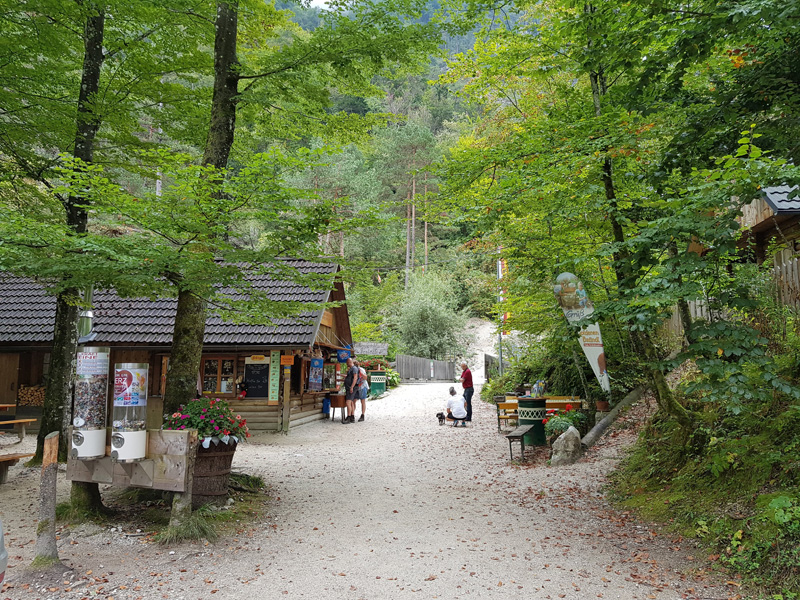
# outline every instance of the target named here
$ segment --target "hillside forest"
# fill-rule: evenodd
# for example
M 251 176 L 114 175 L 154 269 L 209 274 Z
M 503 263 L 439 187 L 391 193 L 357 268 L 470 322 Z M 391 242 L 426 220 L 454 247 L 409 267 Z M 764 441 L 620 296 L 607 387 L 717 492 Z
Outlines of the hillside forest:
M 389 343 L 390 360 L 398 353 L 451 360 L 466 355 L 465 320 L 478 316 L 514 333 L 503 350 L 504 370 L 483 387 L 482 399 L 542 378 L 554 393 L 583 395 L 591 405 L 607 398 L 580 352 L 577 324 L 568 324 L 552 293 L 557 274 L 572 272 L 584 282 L 602 332 L 614 404 L 639 385 L 651 388 L 658 408 L 612 485 L 616 502 L 701 541 L 712 562 L 777 598 L 798 598 L 800 586 L 800 345 L 798 288 L 776 276 L 776 256 L 796 266 L 796 217 L 768 220 L 757 233 L 741 217 L 770 190 L 800 184 L 800 5 L 776 0 L 575 2 L 562 0 L 502 2 L 475 0 L 334 0 L 319 6 L 272 0 L 84 0 L 0 1 L 0 271 L 40 279 L 57 298 L 56 328 L 43 430 L 61 427 L 80 310 L 90 302 L 89 288 L 114 288 L 122 296 L 177 297 L 178 311 L 165 402 L 167 410 L 192 396 L 206 315 L 261 324 L 299 309 L 254 293 L 235 265 L 243 264 L 309 285 L 323 284 L 281 267 L 277 257 L 313 257 L 341 264 L 354 340 Z M 74 492 L 91 504 L 97 491 L 88 483 Z

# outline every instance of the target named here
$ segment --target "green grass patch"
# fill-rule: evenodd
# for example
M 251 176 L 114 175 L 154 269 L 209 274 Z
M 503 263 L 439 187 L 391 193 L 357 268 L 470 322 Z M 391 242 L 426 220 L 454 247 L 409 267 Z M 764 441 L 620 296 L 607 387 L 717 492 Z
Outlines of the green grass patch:
M 109 521 L 109 516 L 108 512 L 90 510 L 82 506 L 77 506 L 70 502 L 64 502 L 56 504 L 56 521 L 70 525 L 78 525 L 87 522 L 92 522 L 100 524 L 105 524 Z
M 166 545 L 187 541 L 200 540 L 204 539 L 211 542 L 217 540 L 219 536 L 217 528 L 209 517 L 213 512 L 207 507 L 202 507 L 196 511 L 194 511 L 177 526 L 169 526 L 157 533 L 154 539 L 158 543 Z

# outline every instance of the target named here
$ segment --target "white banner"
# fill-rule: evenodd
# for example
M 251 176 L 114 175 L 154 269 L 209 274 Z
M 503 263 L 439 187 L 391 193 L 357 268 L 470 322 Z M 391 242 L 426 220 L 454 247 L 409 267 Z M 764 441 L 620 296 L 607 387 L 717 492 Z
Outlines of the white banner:
M 554 292 L 559 305 L 570 323 L 575 323 L 591 315 L 594 311 L 593 305 L 589 299 L 581 281 L 573 273 L 562 273 L 557 277 Z M 610 383 L 606 367 L 606 362 L 600 329 L 596 322 L 581 329 L 580 334 L 580 343 L 594 373 L 604 391 L 610 392 Z

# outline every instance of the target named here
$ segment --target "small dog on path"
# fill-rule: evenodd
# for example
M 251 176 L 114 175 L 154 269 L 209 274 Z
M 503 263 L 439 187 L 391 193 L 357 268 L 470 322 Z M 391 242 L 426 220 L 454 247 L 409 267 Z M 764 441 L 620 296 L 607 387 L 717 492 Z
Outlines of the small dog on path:
M 440 412 L 436 414 L 440 426 L 445 424 L 446 419 L 446 415 L 442 412 Z

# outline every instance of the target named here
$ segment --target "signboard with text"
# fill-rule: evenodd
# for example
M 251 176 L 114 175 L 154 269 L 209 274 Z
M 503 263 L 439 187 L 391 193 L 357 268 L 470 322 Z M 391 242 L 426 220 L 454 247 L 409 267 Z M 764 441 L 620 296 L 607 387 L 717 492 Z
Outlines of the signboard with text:
M 573 274 L 564 272 L 559 275 L 554 286 L 554 294 L 567 319 L 571 323 L 577 323 L 593 314 L 594 308 L 580 279 Z M 606 361 L 600 328 L 598 323 L 593 323 L 583 327 L 580 331 L 580 343 L 594 373 L 604 391 L 610 392 L 610 382 L 606 367 Z

